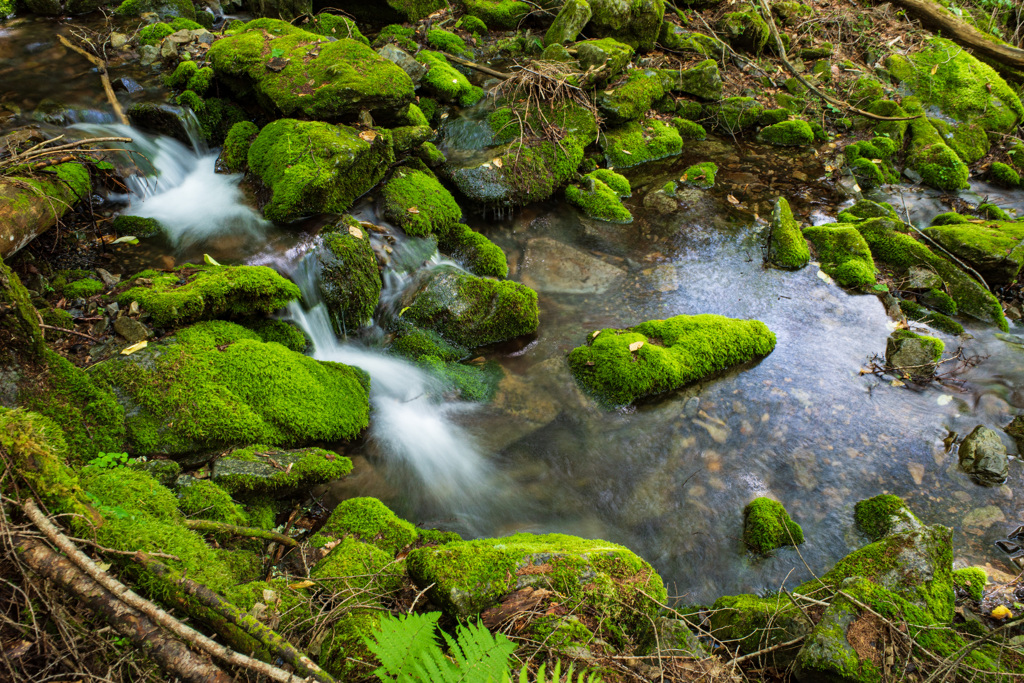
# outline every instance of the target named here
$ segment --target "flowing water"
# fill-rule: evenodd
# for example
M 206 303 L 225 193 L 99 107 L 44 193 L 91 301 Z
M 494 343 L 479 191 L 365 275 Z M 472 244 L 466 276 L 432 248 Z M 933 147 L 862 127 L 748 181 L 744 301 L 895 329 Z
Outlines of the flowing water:
M 359 366 L 371 375 L 372 426 L 365 440 L 347 449 L 358 467 L 341 495 L 376 495 L 413 521 L 439 523 L 471 535 L 553 531 L 607 539 L 626 544 L 652 562 L 675 593 L 692 602 L 793 583 L 823 569 L 863 542 L 850 525 L 855 501 L 885 491 L 903 496 L 925 521 L 954 527 L 957 558 L 1010 571 L 1012 567 L 992 544 L 1024 519 L 1020 495 L 1021 465 L 1013 461 L 1006 486 L 982 489 L 961 474 L 943 442 L 951 431 L 964 435 L 978 423 L 999 429 L 1024 408 L 1024 340 L 965 319 L 971 337 L 962 341 L 940 334 L 947 346 L 984 359 L 975 367 L 961 368 L 954 379 L 922 388 L 899 386 L 861 370 L 883 349 L 892 325 L 877 297 L 850 294 L 818 276 L 817 266 L 789 273 L 762 268 L 760 247 L 771 200 L 787 195 L 801 219 L 818 223 L 832 220 L 841 201 L 816 154 L 783 152 L 718 139 L 689 145 L 683 156 L 630 173 L 635 196 L 625 201 L 637 220 L 626 226 L 583 219 L 573 208 L 556 202 L 532 206 L 500 220 L 473 213 L 466 220 L 505 249 L 513 278 L 539 291 L 542 321 L 536 337 L 483 350 L 482 356 L 500 362 L 506 374 L 494 403 L 484 406 L 452 401 L 419 368 L 381 352 L 382 332 L 374 327 L 339 341 L 318 298 L 309 255 L 324 218 L 289 226 L 270 226 L 253 211 L 240 177 L 213 173 L 216 153 L 78 115 L 64 118 L 84 134 L 129 134 L 140 171 L 124 200 L 127 213 L 158 218 L 169 230 L 165 238 L 119 248 L 125 264 L 166 266 L 211 255 L 223 262 L 267 263 L 291 274 L 304 290 L 305 307 L 294 304 L 287 314 L 311 336 L 316 358 Z M 578 392 L 563 357 L 593 330 L 679 314 L 710 313 L 763 320 L 779 337 L 775 351 L 760 362 L 623 411 L 602 411 Z M 807 543 L 761 560 L 746 554 L 740 540 L 743 505 L 759 494 L 777 497 L 804 528 Z M 643 206 L 645 193 L 679 177 L 688 164 L 709 159 L 720 165 L 719 184 L 709 192 L 685 191 L 681 207 L 665 216 Z M 415 269 L 437 264 L 419 241 L 398 239 L 393 257 L 402 267 L 386 272 L 385 301 L 397 296 Z M 944 209 L 936 193 L 908 191 L 890 200 L 920 225 Z M 1024 195 L 978 185 L 975 192 L 1024 211 Z M 458 119 L 450 124 L 451 136 L 476 145 L 479 126 Z M 32 57 L 57 49 L 22 36 L 14 46 Z M 358 217 L 382 224 L 368 198 L 352 210 Z M 28 85 L 23 86 L 25 107 L 39 104 Z M 66 100 L 95 108 L 69 91 Z

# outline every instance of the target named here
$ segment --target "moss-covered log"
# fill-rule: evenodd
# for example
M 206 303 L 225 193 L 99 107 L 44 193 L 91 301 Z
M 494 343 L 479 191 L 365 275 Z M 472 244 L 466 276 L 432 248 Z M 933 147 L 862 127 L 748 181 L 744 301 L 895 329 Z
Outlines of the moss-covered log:
M 979 54 L 1012 68 L 1024 69 L 1024 50 L 999 42 L 956 16 L 938 3 L 931 0 L 896 0 L 896 4 L 902 7 L 932 29 L 942 30 L 942 34 L 950 37 L 958 43 L 974 50 Z
M 0 257 L 6 257 L 16 252 L 28 244 L 37 236 L 52 228 L 64 214 L 80 200 L 89 196 L 91 188 L 88 171 L 81 164 L 68 163 L 46 168 L 32 175 L 0 177 Z

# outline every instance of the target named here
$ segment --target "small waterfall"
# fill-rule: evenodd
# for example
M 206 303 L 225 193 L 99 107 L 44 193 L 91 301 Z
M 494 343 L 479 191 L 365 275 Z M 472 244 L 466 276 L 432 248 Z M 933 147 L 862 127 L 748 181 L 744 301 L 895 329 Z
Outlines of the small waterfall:
M 120 146 L 126 150 L 125 163 L 138 167 L 139 173 L 127 177 L 129 206 L 124 214 L 158 219 L 174 247 L 185 248 L 216 236 L 239 234 L 251 236 L 255 240 L 261 240 L 270 224 L 244 202 L 244 196 L 239 187 L 242 174 L 219 174 L 215 172 L 216 151 L 209 151 L 195 127 L 194 119 L 186 115 L 182 120 L 196 151 L 170 137 L 149 135 L 129 126 L 118 124 L 79 124 L 73 127 L 94 135 L 129 137 L 134 141 Z

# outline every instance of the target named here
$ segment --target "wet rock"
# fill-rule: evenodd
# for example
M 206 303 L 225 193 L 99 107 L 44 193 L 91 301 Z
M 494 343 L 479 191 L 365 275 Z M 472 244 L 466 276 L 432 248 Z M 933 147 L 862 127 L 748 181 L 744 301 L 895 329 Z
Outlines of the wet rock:
M 159 58 L 159 48 L 154 45 L 144 45 L 139 48 L 140 58 L 140 64 L 143 66 L 148 66 L 156 62 Z
M 544 46 L 562 44 L 574 41 L 590 19 L 592 13 L 590 4 L 585 0 L 566 0 L 545 35 L 544 40 Z
M 1024 262 L 1024 224 L 1006 221 L 993 221 L 980 224 L 968 223 L 934 226 L 925 229 L 925 233 L 948 251 L 980 273 L 989 284 L 996 285 L 1008 284 L 1016 279 Z
M 427 68 L 402 49 L 395 45 L 389 43 L 377 49 L 376 52 L 382 57 L 395 64 L 408 74 L 414 83 L 419 83 L 427 71 Z
M 622 2 L 618 0 L 589 0 L 592 16 L 588 26 L 588 31 L 599 37 L 612 37 L 642 51 L 647 51 L 653 48 L 660 32 L 665 9 L 664 0 L 637 0 L 633 2 Z
M 786 198 L 780 197 L 774 203 L 771 220 L 768 259 L 771 264 L 779 268 L 795 270 L 803 267 L 810 261 L 810 253 L 805 239 L 793 215 Z
M 1006 448 L 1003 444 L 997 432 L 983 425 L 978 425 L 962 442 L 959 449 L 959 463 L 962 470 L 970 475 L 973 481 L 984 486 L 994 486 L 1002 484 L 1008 476 L 1008 464 Z
M 160 105 L 149 103 L 140 103 L 130 106 L 125 112 L 133 125 L 152 132 L 174 138 L 186 145 L 190 145 L 189 135 L 182 122 L 180 108 L 167 105 Z M 147 47 L 151 47 L 156 50 L 155 46 L 142 46 L 141 51 L 145 52 Z
M 692 631 L 685 620 L 660 617 L 656 621 L 656 625 L 661 654 L 670 657 L 674 656 L 689 657 L 700 660 L 712 656 L 709 648 L 701 642 L 697 635 Z
M 643 203 L 644 207 L 662 215 L 670 214 L 676 211 L 679 207 L 678 200 L 674 197 L 667 194 L 663 189 L 659 188 L 648 193 L 644 198 Z
M 906 289 L 917 290 L 942 289 L 943 282 L 940 276 L 930 269 L 920 266 L 913 266 L 908 269 Z
M 544 292 L 576 294 L 597 293 L 605 292 L 627 272 L 624 268 L 612 265 L 585 252 L 553 239 L 544 237 L 530 240 L 527 244 L 520 273 L 524 284 Z
M 577 58 L 582 69 L 597 72 L 601 75 L 603 81 L 609 80 L 619 74 L 629 62 L 634 52 L 633 48 L 612 38 L 576 42 Z
M 904 374 L 917 381 L 929 381 L 933 376 L 938 362 L 941 358 L 944 347 L 943 342 L 936 338 L 919 335 L 908 330 L 896 330 L 888 337 L 886 348 L 886 367 Z
M 128 42 L 128 36 L 123 33 L 115 32 L 110 33 L 110 44 L 113 49 L 118 50 L 124 47 Z M 123 80 L 131 80 L 129 79 L 118 79 L 117 83 Z
M 142 323 L 137 320 L 124 316 L 117 318 L 114 322 L 114 329 L 119 335 L 131 343 L 135 343 L 147 339 L 151 334 L 150 330 Z
M 1017 445 L 1018 453 L 1024 455 L 1024 416 L 1016 416 L 1004 429 L 1005 432 L 1014 439 Z
M 120 282 L 121 276 L 119 275 L 114 275 L 102 268 L 97 268 L 96 271 L 107 290 L 108 289 L 112 289 Z
M 351 461 L 347 458 L 321 448 L 313 448 L 294 450 L 281 450 L 266 446 L 258 445 L 232 451 L 227 455 L 217 459 L 213 464 L 211 478 L 219 486 L 241 500 L 271 497 L 277 499 L 307 492 L 313 487 L 346 476 L 352 469 Z
M 344 334 L 354 331 L 370 320 L 379 300 L 382 284 L 375 256 L 370 243 L 369 235 L 350 218 L 341 220 L 330 230 L 322 233 L 322 243 L 316 247 L 315 253 L 321 268 L 320 289 L 337 330 Z
M 163 60 L 169 60 L 178 56 L 178 45 L 169 36 L 162 41 L 159 47 L 159 57 Z
M 722 89 L 722 80 L 717 63 L 711 58 L 682 71 L 676 70 L 664 70 L 660 72 L 667 77 L 667 86 L 670 90 L 682 92 L 704 100 L 713 101 L 721 99 Z

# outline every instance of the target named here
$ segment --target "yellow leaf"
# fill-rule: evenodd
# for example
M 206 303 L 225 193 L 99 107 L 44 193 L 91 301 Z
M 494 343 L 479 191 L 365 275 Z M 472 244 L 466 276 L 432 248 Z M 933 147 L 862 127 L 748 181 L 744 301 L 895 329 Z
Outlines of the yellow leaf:
M 596 338 L 600 333 L 602 331 L 598 330 L 593 333 L 592 338 Z
M 410 307 L 407 306 L 407 307 L 402 308 L 399 313 L 400 318 Z
M 204 261 L 207 265 L 214 266 L 219 266 L 221 265 L 212 257 L 208 254 L 204 254 L 203 259 L 204 257 Z
M 502 158 L 493 158 L 492 162 L 496 167 L 501 168 L 503 167 L 503 163 L 501 159 Z
M 148 344 L 147 341 L 144 340 L 125 348 L 121 351 L 121 355 L 130 355 L 142 349 L 146 348 Z
M 905 386 L 905 383 L 898 379 L 893 379 L 891 383 L 891 386 L 896 387 L 901 387 Z
M 349 234 L 358 239 L 363 239 L 363 232 L 357 227 L 353 226 L 349 226 Z
M 643 341 L 637 341 L 629 345 L 629 349 L 631 352 L 635 352 L 645 345 Z
M 934 65 L 930 71 L 930 72 L 932 75 L 936 74 L 939 65 L 937 64 L 935 65 Z
M 995 607 L 990 614 L 991 617 L 1002 620 L 1013 617 L 1012 613 L 1006 606 L 1000 605 Z
M 315 585 L 315 582 L 307 580 L 305 580 L 290 584 L 289 583 L 289 588 L 294 589 L 301 589 L 311 587 Z
M 372 130 L 365 130 L 359 133 L 359 137 L 365 141 L 372 142 L 377 136 L 376 131 Z
M 407 209 L 408 213 L 414 214 L 418 214 L 420 213 L 419 209 L 415 206 L 412 206 Z

